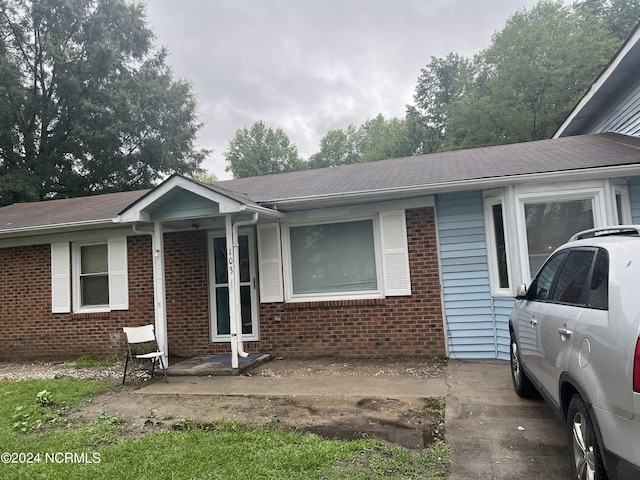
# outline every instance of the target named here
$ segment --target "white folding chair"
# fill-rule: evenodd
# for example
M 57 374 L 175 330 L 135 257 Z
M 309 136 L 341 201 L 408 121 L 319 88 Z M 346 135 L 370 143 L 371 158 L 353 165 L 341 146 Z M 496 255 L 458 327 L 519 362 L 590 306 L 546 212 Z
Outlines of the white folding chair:
M 163 358 L 164 352 L 160 351 L 154 331 L 154 326 L 151 324 L 139 327 L 123 327 L 127 343 L 128 354 L 123 375 L 123 386 L 125 383 L 128 365 L 131 361 L 136 388 L 140 388 L 134 358 L 140 360 L 149 360 L 152 362 L 151 371 L 151 377 L 154 377 L 156 363 L 158 363 L 162 369 L 165 378 L 165 382 L 168 382 L 166 371 Z M 136 353 L 132 352 L 132 345 L 141 344 L 146 343 L 155 350 L 144 353 Z

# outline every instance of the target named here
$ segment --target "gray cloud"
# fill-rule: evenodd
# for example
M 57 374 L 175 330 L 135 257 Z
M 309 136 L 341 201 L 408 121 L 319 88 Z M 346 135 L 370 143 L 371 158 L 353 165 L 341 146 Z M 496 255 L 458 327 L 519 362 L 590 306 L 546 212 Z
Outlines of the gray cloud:
M 147 22 L 157 36 L 157 44 L 166 46 L 170 53 L 168 61 L 177 76 L 190 80 L 198 97 L 200 118 L 204 125 L 198 137 L 198 146 L 214 150 L 203 166 L 221 179 L 231 178 L 226 172 L 223 153 L 235 131 L 262 119 L 268 126 L 283 129 L 305 159 L 318 150 L 319 139 L 331 129 L 347 127 L 351 123 L 359 125 L 381 112 L 387 118 L 404 115 L 405 105 L 412 102 L 413 90 L 421 68 L 433 57 L 443 57 L 452 52 L 470 57 L 489 45 L 492 34 L 503 28 L 507 18 L 521 8 L 532 8 L 534 0 L 380 0 L 147 0 Z

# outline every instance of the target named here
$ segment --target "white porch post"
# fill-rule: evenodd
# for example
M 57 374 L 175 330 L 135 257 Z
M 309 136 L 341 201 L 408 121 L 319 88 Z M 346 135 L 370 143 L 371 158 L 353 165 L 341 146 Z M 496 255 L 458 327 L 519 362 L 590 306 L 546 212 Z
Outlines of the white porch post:
M 164 253 L 163 230 L 163 226 L 162 222 L 154 222 L 154 231 L 152 237 L 153 267 L 154 289 L 155 331 L 160 350 L 164 352 L 164 358 L 165 366 L 168 366 L 167 322 L 166 315 L 166 300 L 165 277 Z
M 235 279 L 235 271 L 234 267 L 236 263 L 234 260 L 233 235 L 233 225 L 231 215 L 225 216 L 225 231 L 227 251 L 227 274 L 229 302 L 228 302 L 230 326 L 231 362 L 234 369 L 239 367 L 238 348 L 238 326 L 237 317 L 239 314 L 235 300 L 236 296 L 239 296 Z

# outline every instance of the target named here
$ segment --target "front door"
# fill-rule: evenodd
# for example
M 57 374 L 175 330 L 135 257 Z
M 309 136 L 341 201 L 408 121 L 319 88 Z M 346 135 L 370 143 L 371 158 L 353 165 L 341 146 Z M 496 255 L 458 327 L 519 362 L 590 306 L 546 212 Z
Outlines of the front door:
M 227 267 L 227 247 L 226 236 L 219 234 L 209 234 L 209 265 L 211 342 L 230 342 L 230 327 L 229 304 L 229 289 Z M 239 285 L 241 304 L 242 332 L 244 341 L 258 341 L 257 308 L 255 266 L 255 249 L 253 236 L 247 232 L 239 234 L 239 265 L 240 281 Z

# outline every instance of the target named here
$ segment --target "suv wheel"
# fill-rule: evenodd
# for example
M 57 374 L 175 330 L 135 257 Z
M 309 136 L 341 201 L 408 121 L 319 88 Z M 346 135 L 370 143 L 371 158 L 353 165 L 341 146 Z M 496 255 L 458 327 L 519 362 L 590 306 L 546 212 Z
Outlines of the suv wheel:
M 513 333 L 511 333 L 510 352 L 510 359 L 512 379 L 515 392 L 520 396 L 526 398 L 533 398 L 537 396 L 537 391 L 523 370 L 522 366 L 517 342 Z
M 604 468 L 591 416 L 585 403 L 579 395 L 574 395 L 571 400 L 569 405 L 567 421 L 567 428 L 569 439 L 569 451 L 572 471 L 573 475 L 572 478 L 580 480 L 603 480 L 607 478 Z

